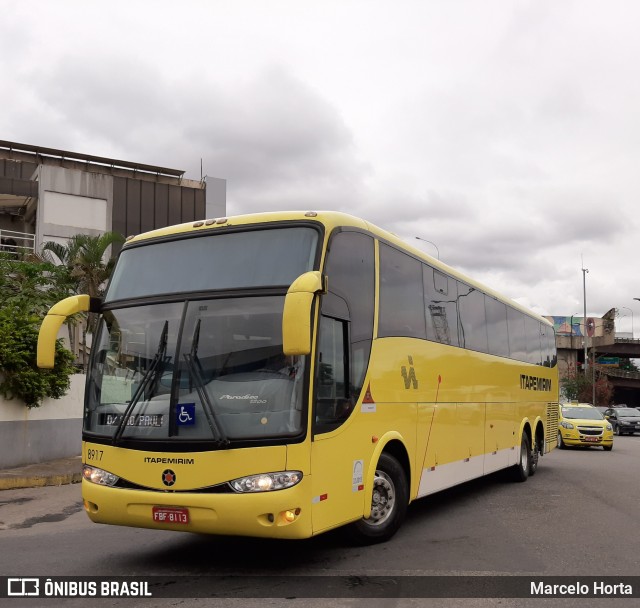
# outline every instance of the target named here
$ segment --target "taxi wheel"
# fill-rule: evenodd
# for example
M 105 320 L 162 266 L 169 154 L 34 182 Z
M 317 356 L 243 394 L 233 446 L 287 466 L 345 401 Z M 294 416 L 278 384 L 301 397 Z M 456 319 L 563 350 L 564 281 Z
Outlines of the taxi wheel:
M 557 444 L 560 449 L 566 449 L 567 446 L 566 445 L 564 442 L 561 434 L 559 430 L 558 435 L 558 437 Z
M 604 445 L 602 446 L 604 451 L 612 451 L 613 445 Z
M 409 488 L 405 472 L 399 462 L 391 454 L 383 453 L 376 467 L 372 497 L 372 503 L 371 516 L 367 519 L 363 518 L 348 527 L 348 532 L 352 540 L 358 544 L 364 545 L 383 542 L 391 538 L 399 528 L 405 517 L 409 500 Z

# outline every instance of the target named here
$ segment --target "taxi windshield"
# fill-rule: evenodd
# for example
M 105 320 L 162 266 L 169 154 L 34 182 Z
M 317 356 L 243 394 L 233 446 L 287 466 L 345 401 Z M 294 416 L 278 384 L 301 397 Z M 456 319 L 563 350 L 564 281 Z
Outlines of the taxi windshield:
M 566 419 L 600 420 L 604 419 L 601 413 L 596 408 L 590 407 L 562 407 L 562 416 Z

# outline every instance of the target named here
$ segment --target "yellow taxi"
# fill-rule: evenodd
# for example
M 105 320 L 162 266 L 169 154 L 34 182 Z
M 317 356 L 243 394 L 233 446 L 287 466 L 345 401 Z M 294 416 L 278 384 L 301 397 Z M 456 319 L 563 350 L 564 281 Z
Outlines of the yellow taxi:
M 584 403 L 565 403 L 560 405 L 558 433 L 558 447 L 563 449 L 569 446 L 602 446 L 605 451 L 611 451 L 613 447 L 613 427 L 603 416 L 601 412 L 590 404 Z

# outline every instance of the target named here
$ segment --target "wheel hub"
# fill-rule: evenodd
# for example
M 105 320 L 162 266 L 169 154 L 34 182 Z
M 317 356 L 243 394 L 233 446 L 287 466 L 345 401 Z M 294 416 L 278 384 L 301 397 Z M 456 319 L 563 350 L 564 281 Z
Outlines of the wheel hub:
M 383 471 L 376 471 L 374 481 L 374 485 L 372 497 L 372 504 L 371 515 L 369 520 L 372 525 L 379 525 L 385 522 L 392 512 L 395 502 L 395 489 L 392 481 Z

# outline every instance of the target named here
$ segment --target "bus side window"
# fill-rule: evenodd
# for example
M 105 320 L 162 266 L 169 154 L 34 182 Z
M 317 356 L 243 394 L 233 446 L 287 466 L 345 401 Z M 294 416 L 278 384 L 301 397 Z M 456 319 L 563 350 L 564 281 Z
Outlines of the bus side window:
M 426 339 L 426 330 L 424 310 L 423 291 L 422 265 L 419 261 L 388 245 L 381 243 L 379 248 L 380 258 L 380 292 L 378 337 L 410 337 Z
M 458 307 L 458 288 L 457 281 L 426 265 L 423 265 L 424 312 L 427 325 L 427 339 L 454 346 L 459 346 Z
M 542 365 L 543 359 L 541 352 L 541 324 L 536 320 L 527 316 L 525 318 L 525 328 L 527 343 L 527 356 L 526 360 L 530 363 L 537 365 Z
M 489 296 L 485 296 L 485 305 L 487 320 L 488 346 L 488 352 L 491 354 L 508 358 L 510 356 L 508 328 L 507 321 L 507 308 L 505 304 Z
M 509 307 L 507 310 L 509 347 L 510 351 L 510 358 L 520 361 L 527 361 L 527 343 L 525 329 L 525 315 L 519 311 Z
M 460 346 L 473 350 L 481 352 L 488 352 L 488 345 L 487 326 L 485 306 L 485 297 L 483 293 L 459 281 L 458 287 L 459 325 L 459 332 Z
M 318 346 L 316 416 L 316 424 L 323 432 L 334 428 L 347 418 L 354 406 L 354 400 L 350 393 L 349 386 L 348 343 L 348 321 L 321 316 L 319 327 L 319 339 Z
M 555 334 L 553 328 L 549 326 L 544 325 L 542 326 L 543 342 L 546 346 L 543 355 L 543 365 L 546 367 L 555 367 L 557 362 L 555 340 Z
M 330 238 L 325 269 L 328 280 L 328 293 L 322 296 L 316 379 L 316 432 L 327 432 L 339 426 L 351 413 L 362 392 L 372 344 L 375 300 L 375 280 L 374 239 L 369 235 L 351 231 L 339 230 Z

